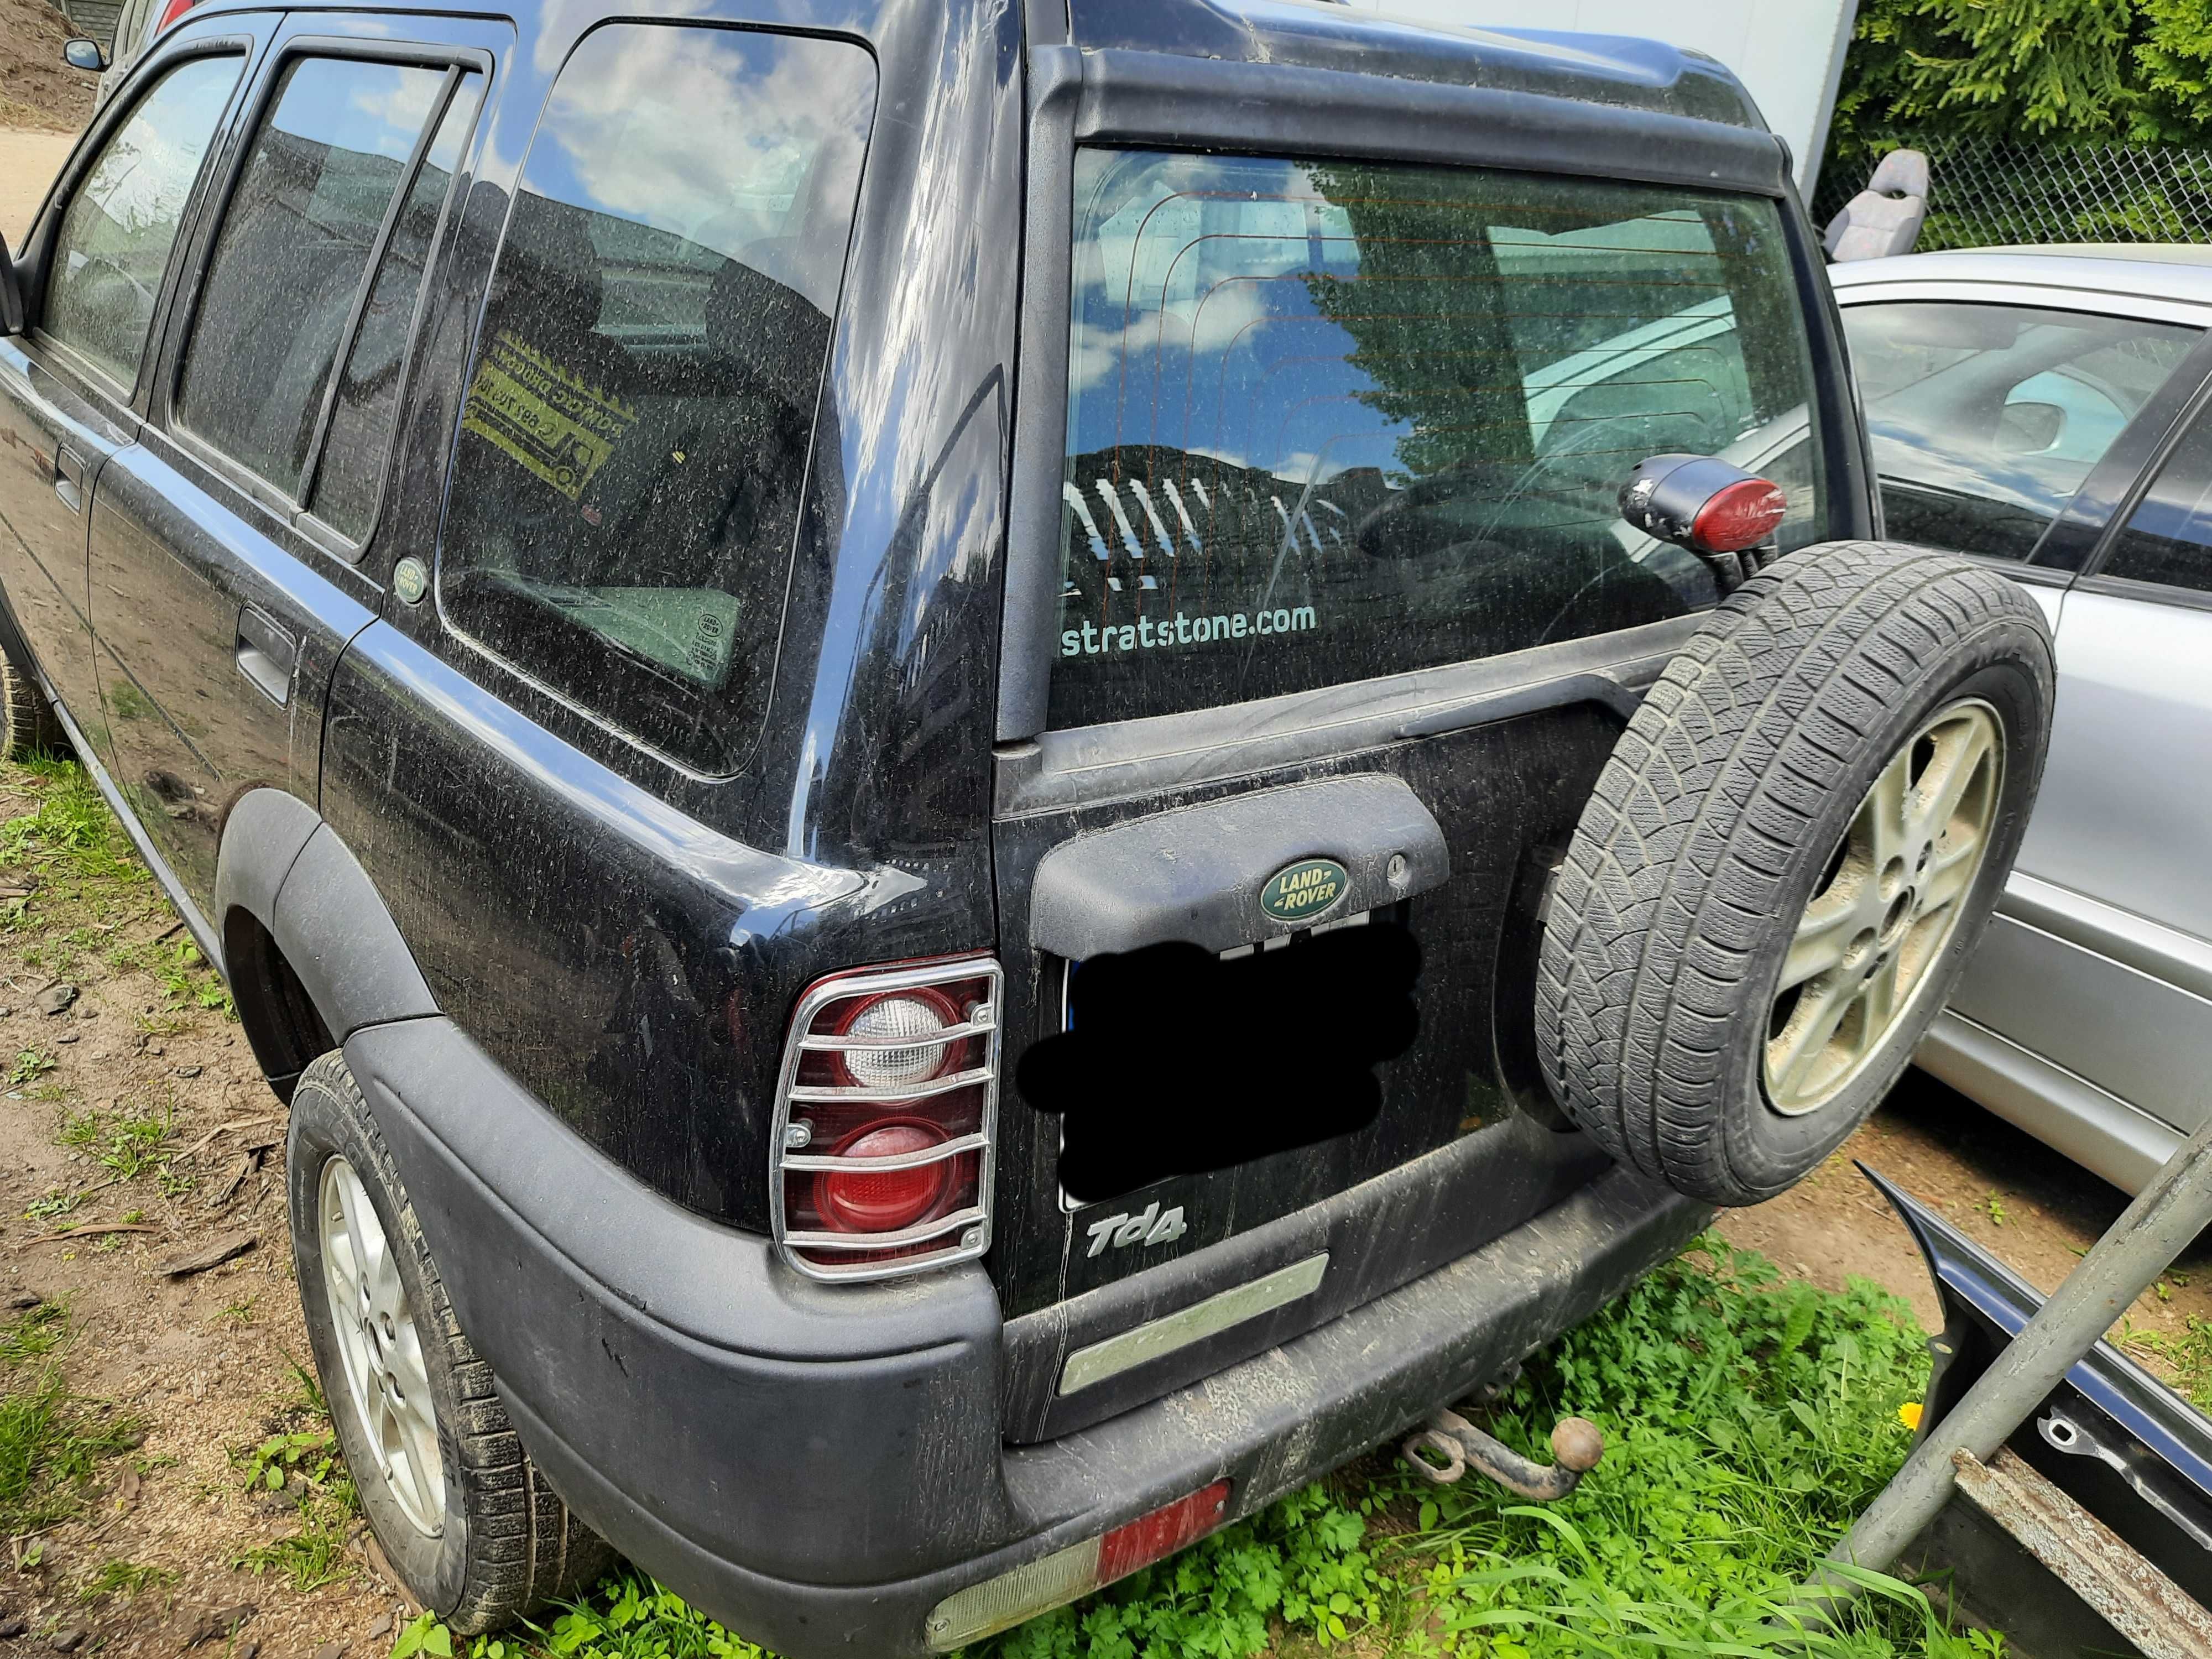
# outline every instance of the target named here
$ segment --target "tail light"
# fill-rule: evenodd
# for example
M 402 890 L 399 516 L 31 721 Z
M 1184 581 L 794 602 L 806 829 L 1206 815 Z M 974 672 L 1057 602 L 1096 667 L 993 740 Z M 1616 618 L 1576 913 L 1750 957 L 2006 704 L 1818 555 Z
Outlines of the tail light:
M 947 1597 L 929 1615 L 926 1634 L 933 1651 L 946 1652 L 1005 1630 L 1170 1556 L 1220 1527 L 1226 1516 L 1231 1483 L 1224 1479 L 1099 1536 L 1089 1539 Z
M 775 1237 L 784 1260 L 808 1277 L 835 1281 L 899 1276 L 981 1256 L 989 1246 L 989 1208 L 997 1086 L 1000 969 L 991 958 L 967 959 L 835 975 L 807 989 L 794 1014 L 782 1069 L 771 1149 L 771 1205 Z
M 155 27 L 155 33 L 158 34 L 191 9 L 197 0 L 167 0 Z
M 1643 461 L 1620 494 L 1621 515 L 1635 528 L 1702 555 L 1739 554 L 1763 546 L 1771 539 L 1788 510 L 1785 493 L 1770 481 L 1716 458 L 1669 453 Z

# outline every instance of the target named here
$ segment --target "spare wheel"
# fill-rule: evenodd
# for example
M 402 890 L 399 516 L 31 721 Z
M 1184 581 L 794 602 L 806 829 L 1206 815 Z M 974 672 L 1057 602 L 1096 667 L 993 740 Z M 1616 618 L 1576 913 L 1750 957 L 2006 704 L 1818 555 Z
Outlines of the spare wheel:
M 1565 1110 L 1617 1159 L 1686 1194 L 1722 1206 L 1763 1201 L 1804 1177 L 1861 1123 L 1897 1079 L 1953 988 L 2012 865 L 2039 782 L 2055 689 L 2051 635 L 2034 599 L 2003 574 L 1955 559 L 1877 542 L 1824 544 L 1785 556 L 1726 598 L 1656 683 L 1616 747 L 1580 820 L 1547 905 L 1537 985 L 1536 1033 L 1548 1084 Z

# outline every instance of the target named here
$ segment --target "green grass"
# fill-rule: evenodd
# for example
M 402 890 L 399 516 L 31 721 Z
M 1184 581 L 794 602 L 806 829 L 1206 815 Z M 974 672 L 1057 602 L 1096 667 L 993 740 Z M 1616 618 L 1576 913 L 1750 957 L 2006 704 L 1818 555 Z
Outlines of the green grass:
M 29 1309 L 0 1331 L 0 1363 L 11 1368 L 26 1359 L 43 1356 L 58 1346 L 67 1331 L 67 1310 L 64 1305 L 49 1301 Z
M 354 1576 L 356 1569 L 347 1552 L 347 1536 L 359 1514 L 357 1492 L 339 1456 L 326 1402 L 311 1370 L 289 1360 L 298 1389 L 283 1412 L 289 1424 L 256 1445 L 231 1454 L 248 1491 L 281 1492 L 295 1480 L 295 1531 L 267 1545 L 243 1548 L 232 1556 L 231 1566 L 258 1575 L 273 1571 L 285 1577 L 303 1594 Z
M 79 882 L 112 882 L 141 885 L 150 879 L 119 825 L 87 774 L 72 761 L 41 757 L 13 767 L 10 782 L 34 792 L 39 803 L 33 811 L 0 825 L 0 863 L 28 866 Z
M 173 1107 L 166 1103 L 158 1107 L 109 1112 L 95 1109 L 64 1115 L 58 1137 L 61 1145 L 82 1152 L 123 1181 L 130 1181 L 149 1172 L 166 1169 L 172 1152 L 167 1145 L 174 1129 Z
M 55 1219 L 73 1212 L 82 1203 L 85 1194 L 51 1188 L 46 1194 L 29 1204 L 24 1212 L 26 1218 L 42 1221 Z
M 166 1012 L 179 1008 L 231 1009 L 229 995 L 220 979 L 190 939 L 157 939 L 114 947 L 107 954 L 108 965 L 118 970 L 143 969 L 161 985 L 168 1008 L 139 1018 L 140 1028 L 153 1035 L 169 1035 L 182 1028 L 181 1023 L 163 1017 Z
M 2129 1330 L 2122 1346 L 2161 1359 L 2173 1373 L 2173 1386 L 2200 1410 L 2212 1413 L 2212 1323 L 2197 1316 L 2190 1316 L 2181 1334 L 2171 1334 L 2159 1332 Z
M 20 1048 L 7 1079 L 9 1087 L 19 1089 L 33 1083 L 44 1073 L 55 1068 L 58 1061 L 33 1046 Z
M 269 1545 L 241 1549 L 232 1557 L 231 1566 L 258 1576 L 272 1571 L 289 1579 L 295 1589 L 303 1594 L 354 1577 L 356 1569 L 347 1551 L 347 1536 L 358 1512 L 353 1486 L 341 1474 L 324 1491 L 308 1490 L 302 1494 L 296 1505 L 297 1529 Z
M 1570 1498 L 1548 1508 L 1527 1504 L 1476 1479 L 1444 1489 L 1419 1482 L 1387 1455 L 1376 1455 L 1096 1595 L 966 1650 L 969 1659 L 1303 1659 L 1328 1653 L 1358 1659 L 1667 1659 L 1687 1655 L 1808 1659 L 1994 1659 L 2001 1641 L 1949 1632 L 1917 1589 L 1873 1574 L 1840 1632 L 1807 1627 L 1792 1593 L 1902 1460 L 1911 1438 L 1897 1411 L 1921 1396 L 1928 1373 L 1924 1344 L 1905 1304 L 1864 1283 L 1839 1296 L 1783 1279 L 1770 1263 L 1712 1237 L 1540 1354 L 1484 1424 L 1511 1445 L 1549 1461 L 1548 1431 L 1559 1415 L 1579 1412 L 1606 1431 L 1607 1458 Z M 648 1580 L 621 1571 L 543 1627 L 465 1644 L 424 1620 L 402 1634 L 401 1651 L 611 1659 L 763 1659 L 766 1656 Z
M 70 1394 L 57 1368 L 40 1362 L 58 1345 L 65 1332 L 65 1314 L 41 1305 L 0 1328 L 0 1534 L 22 1535 L 81 1514 L 96 1472 L 108 1458 L 138 1443 L 142 1429 L 137 1419 Z
M 79 1601 L 86 1606 L 112 1596 L 132 1597 L 175 1583 L 180 1576 L 173 1569 L 114 1559 L 106 1562 L 76 1590 Z

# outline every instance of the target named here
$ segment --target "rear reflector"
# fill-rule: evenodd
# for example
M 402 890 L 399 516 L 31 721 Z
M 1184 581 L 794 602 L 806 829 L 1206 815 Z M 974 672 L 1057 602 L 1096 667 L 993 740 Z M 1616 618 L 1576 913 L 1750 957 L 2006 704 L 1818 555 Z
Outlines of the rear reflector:
M 1714 552 L 1741 552 L 1769 542 L 1787 513 L 1785 493 L 1765 478 L 1751 477 L 1723 488 L 1698 511 L 1690 527 L 1693 544 Z
M 1232 1484 L 1224 1479 L 1093 1539 L 1086 1540 L 948 1597 L 933 1611 L 927 1624 L 927 1637 L 932 1651 L 945 1652 L 1002 1631 L 1068 1602 L 1180 1551 L 1219 1527 L 1224 1519 Z

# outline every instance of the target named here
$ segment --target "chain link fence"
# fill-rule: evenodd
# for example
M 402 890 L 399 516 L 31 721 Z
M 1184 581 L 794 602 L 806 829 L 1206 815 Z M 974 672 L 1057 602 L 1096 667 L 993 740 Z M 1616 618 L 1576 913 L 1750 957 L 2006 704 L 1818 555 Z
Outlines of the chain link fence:
M 1825 164 L 1813 204 L 1814 221 L 1822 227 L 1864 185 L 1880 156 L 1899 146 L 1919 149 L 1929 156 L 1931 173 L 1928 217 L 1916 249 L 1923 251 L 2020 244 L 2077 242 L 2212 243 L 2212 149 L 2125 143 L 2014 142 L 1990 137 L 1902 131 L 1880 136 L 1867 155 Z

